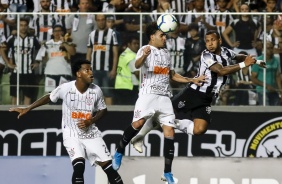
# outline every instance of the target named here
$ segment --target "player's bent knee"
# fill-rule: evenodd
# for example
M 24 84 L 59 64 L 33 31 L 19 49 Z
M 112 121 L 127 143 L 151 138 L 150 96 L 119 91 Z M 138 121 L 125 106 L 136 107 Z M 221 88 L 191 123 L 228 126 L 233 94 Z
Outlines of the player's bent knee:
M 85 168 L 85 159 L 83 158 L 79 158 L 75 159 L 72 163 L 73 167 L 73 169 L 72 184 L 83 184 L 84 182 L 84 178 L 83 176 Z
M 138 129 L 142 128 L 143 124 L 144 126 L 145 120 L 144 119 L 140 119 L 132 123 L 132 127 L 136 129 Z
M 194 127 L 193 134 L 196 135 L 200 135 L 205 134 L 206 130 L 207 132 L 207 127 L 203 126 L 196 126 L 198 127 Z

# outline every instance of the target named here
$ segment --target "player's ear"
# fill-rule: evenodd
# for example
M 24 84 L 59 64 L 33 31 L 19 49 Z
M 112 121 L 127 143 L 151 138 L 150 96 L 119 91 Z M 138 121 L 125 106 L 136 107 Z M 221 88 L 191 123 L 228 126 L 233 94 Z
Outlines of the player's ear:
M 81 77 L 81 73 L 80 70 L 76 72 L 76 75 L 79 79 Z

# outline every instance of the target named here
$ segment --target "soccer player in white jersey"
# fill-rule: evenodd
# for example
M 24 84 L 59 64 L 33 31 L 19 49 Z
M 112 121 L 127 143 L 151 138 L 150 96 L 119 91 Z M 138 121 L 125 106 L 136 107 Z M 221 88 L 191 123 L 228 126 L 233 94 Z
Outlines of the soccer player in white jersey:
M 125 147 L 140 129 L 148 118 L 152 118 L 160 124 L 163 130 L 164 136 L 164 149 L 165 165 L 163 179 L 168 181 L 169 184 L 174 184 L 171 168 L 174 155 L 174 129 L 175 125 L 174 121 L 175 117 L 170 99 L 171 93 L 169 86 L 169 79 L 179 82 L 186 83 L 193 82 L 197 85 L 201 85 L 205 81 L 205 76 L 200 76 L 202 77 L 192 79 L 183 77 L 174 71 L 170 57 L 169 52 L 165 47 L 166 41 L 166 34 L 159 30 L 155 21 L 147 26 L 146 33 L 149 40 L 149 44 L 144 46 L 138 50 L 136 57 L 136 62 L 135 64 L 136 68 L 141 68 L 142 78 L 142 82 L 138 98 L 135 105 L 134 116 L 131 125 L 125 130 L 122 138 L 120 141 L 113 159 L 113 169 L 118 170 L 121 164 L 122 157 L 125 151 Z
M 59 99 L 63 99 L 62 116 L 63 143 L 67 151 L 72 162 L 73 167 L 72 184 L 83 184 L 84 180 L 83 176 L 85 167 L 85 159 L 87 158 L 92 166 L 93 165 L 97 164 L 101 166 L 108 178 L 110 184 L 124 184 L 119 174 L 111 167 L 112 163 L 111 156 L 102 137 L 100 132 L 95 124 L 107 111 L 102 92 L 99 86 L 95 85 L 93 82 L 93 74 L 90 61 L 79 60 L 81 61 L 76 61 L 72 67 L 73 76 L 76 76 L 76 80 L 63 84 L 59 86 L 49 94 L 46 95 L 39 99 L 29 106 L 22 108 L 21 107 L 11 108 L 10 111 L 15 111 L 19 113 L 18 118 L 35 108 L 42 105 L 49 103 L 50 101 L 55 102 Z
M 218 32 L 214 30 L 210 30 L 205 35 L 206 48 L 201 55 L 200 65 L 197 76 L 203 75 L 207 76 L 207 81 L 200 86 L 193 84 L 189 84 L 172 99 L 173 108 L 177 112 L 181 111 L 187 113 L 187 119 L 179 120 L 175 119 L 176 128 L 188 134 L 197 135 L 205 134 L 207 127 L 211 120 L 211 103 L 214 97 L 217 97 L 220 90 L 224 85 L 227 79 L 227 75 L 234 73 L 242 69 L 242 68 L 250 66 L 256 63 L 265 68 L 265 62 L 257 61 L 254 56 L 238 54 L 235 53 L 231 50 L 221 46 L 222 41 Z M 146 134 L 153 128 L 152 121 L 149 121 L 145 123 L 146 130 L 141 130 L 136 137 L 132 139 L 134 146 L 137 151 L 142 152 L 143 139 Z M 232 64 L 232 60 L 236 60 L 239 64 Z

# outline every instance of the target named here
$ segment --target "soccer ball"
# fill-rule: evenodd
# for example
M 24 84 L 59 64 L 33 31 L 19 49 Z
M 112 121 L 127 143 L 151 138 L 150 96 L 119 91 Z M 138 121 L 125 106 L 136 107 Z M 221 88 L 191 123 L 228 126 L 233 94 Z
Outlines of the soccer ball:
M 157 19 L 157 23 L 158 27 L 162 32 L 167 33 L 172 32 L 176 29 L 178 25 L 177 20 L 174 15 L 170 14 L 163 14 Z

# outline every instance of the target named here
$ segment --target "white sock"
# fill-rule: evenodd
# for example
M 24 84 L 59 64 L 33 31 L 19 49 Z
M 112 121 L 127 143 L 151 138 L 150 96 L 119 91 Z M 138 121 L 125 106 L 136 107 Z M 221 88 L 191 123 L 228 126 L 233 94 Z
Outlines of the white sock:
M 193 134 L 194 126 L 194 122 L 188 119 L 183 119 L 181 120 L 175 119 L 175 121 L 177 125 L 177 129 L 179 129 L 179 130 L 188 134 L 195 135 Z
M 154 129 L 154 126 L 152 118 L 151 118 L 149 119 L 148 119 L 138 133 L 137 136 L 140 136 L 145 137 L 145 135 L 153 129 Z

